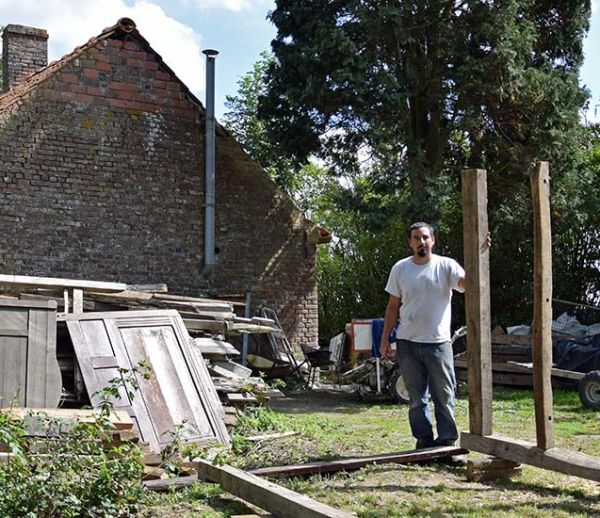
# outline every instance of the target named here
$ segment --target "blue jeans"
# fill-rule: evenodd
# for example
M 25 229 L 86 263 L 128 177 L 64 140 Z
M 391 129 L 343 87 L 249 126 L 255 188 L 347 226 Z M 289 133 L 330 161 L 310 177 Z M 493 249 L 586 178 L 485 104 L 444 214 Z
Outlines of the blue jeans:
M 454 416 L 454 405 L 456 382 L 454 370 L 452 346 L 450 342 L 438 343 L 422 343 L 399 339 L 397 343 L 397 352 L 399 363 L 410 401 L 409 420 L 413 436 L 425 442 L 433 442 L 433 433 L 431 417 L 428 404 L 429 392 L 434 405 L 438 441 L 455 440 L 459 437 Z

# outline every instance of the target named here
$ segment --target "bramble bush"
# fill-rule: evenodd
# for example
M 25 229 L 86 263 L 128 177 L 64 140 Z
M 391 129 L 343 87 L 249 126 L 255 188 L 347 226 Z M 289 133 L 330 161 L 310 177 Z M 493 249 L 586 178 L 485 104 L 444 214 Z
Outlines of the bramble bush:
M 16 419 L 5 413 L 0 413 L 0 440 L 11 453 L 9 460 L 0 465 L 0 516 L 39 517 L 55 517 L 66 518 L 82 516 L 101 517 L 130 516 L 137 512 L 145 499 L 145 489 L 140 483 L 143 471 L 142 454 L 140 448 L 134 443 L 111 445 L 111 430 L 115 427 L 111 424 L 110 417 L 113 407 L 111 399 L 118 396 L 119 387 L 125 386 L 130 396 L 137 390 L 135 374 L 147 367 L 141 364 L 140 369 L 122 370 L 119 377 L 113 379 L 107 387 L 96 394 L 99 400 L 98 413 L 94 421 L 89 423 L 77 422 L 65 433 L 60 433 L 65 425 L 41 412 L 33 411 L 24 419 Z M 32 421 L 36 422 L 37 436 L 31 437 L 26 434 Z M 141 375 L 148 376 L 147 369 Z

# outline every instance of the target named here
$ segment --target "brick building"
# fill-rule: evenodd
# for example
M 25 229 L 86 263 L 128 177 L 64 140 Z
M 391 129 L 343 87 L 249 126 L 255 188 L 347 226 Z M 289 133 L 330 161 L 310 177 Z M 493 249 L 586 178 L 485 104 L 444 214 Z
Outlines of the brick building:
M 47 31 L 14 25 L 7 26 L 3 35 L 3 93 L 0 97 L 0 273 L 22 275 L 81 278 L 132 283 L 166 283 L 172 292 L 201 295 L 207 292 L 222 296 L 251 292 L 255 304 L 263 302 L 277 310 L 293 344 L 317 342 L 316 245 L 326 239 L 326 233 L 307 220 L 230 135 L 217 124 L 216 147 L 216 183 L 215 264 L 209 276 L 204 269 L 204 205 L 205 108 L 137 31 L 132 20 L 123 19 L 59 60 L 47 65 Z

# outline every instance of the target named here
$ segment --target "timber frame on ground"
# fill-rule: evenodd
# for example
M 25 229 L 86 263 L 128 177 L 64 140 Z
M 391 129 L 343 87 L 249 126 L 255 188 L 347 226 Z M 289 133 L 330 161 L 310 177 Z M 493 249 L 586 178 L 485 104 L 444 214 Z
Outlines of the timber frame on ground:
M 600 481 L 600 459 L 554 447 L 551 376 L 552 358 L 551 325 L 552 317 L 552 276 L 549 167 L 547 162 L 538 162 L 531 175 L 534 225 L 534 254 L 533 365 L 533 382 L 536 428 L 536 444 L 497 435 L 492 433 L 492 369 L 489 265 L 487 201 L 487 172 L 482 169 L 466 169 L 462 173 L 463 225 L 465 268 L 468 273 L 465 300 L 467 328 L 468 388 L 470 431 L 461 433 L 460 444 L 463 448 L 518 463 L 522 463 L 593 480 Z

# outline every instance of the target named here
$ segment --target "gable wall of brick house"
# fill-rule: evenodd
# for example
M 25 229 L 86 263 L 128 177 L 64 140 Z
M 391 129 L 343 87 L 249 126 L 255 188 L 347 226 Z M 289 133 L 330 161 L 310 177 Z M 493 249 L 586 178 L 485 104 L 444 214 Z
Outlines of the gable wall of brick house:
M 207 290 L 223 295 L 253 291 L 254 303 L 264 302 L 277 310 L 294 344 L 317 341 L 315 246 L 306 242 L 307 221 L 229 135 L 221 131 L 216 140 L 216 265 L 211 280 L 203 277 L 204 112 L 154 53 L 138 39 L 130 37 L 109 37 L 88 48 L 16 101 L 8 103 L 0 97 L 0 232 L 0 272 L 11 274 L 84 278 L 131 283 L 167 283 L 171 291 L 197 295 Z

